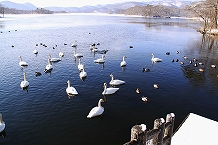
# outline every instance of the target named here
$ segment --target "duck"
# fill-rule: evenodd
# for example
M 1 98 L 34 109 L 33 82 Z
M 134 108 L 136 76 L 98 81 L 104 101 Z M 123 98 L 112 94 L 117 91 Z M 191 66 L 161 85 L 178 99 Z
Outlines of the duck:
M 104 111 L 104 109 L 101 105 L 102 101 L 103 102 L 105 101 L 102 99 L 101 98 L 98 102 L 98 106 L 95 107 L 91 109 L 91 110 L 87 116 L 87 118 L 91 118 L 101 115 Z
M 142 68 L 142 71 L 145 72 L 149 72 L 151 70 L 148 68 Z
M 125 81 L 116 79 L 115 80 L 113 74 L 110 74 L 111 79 L 112 80 L 108 83 L 113 86 L 117 85 L 121 85 L 125 83 Z
M 199 69 L 200 72 L 204 72 L 204 69 L 200 68 Z
M 46 65 L 45 72 L 48 72 L 52 70 L 53 68 L 52 64 L 49 58 L 48 60 L 48 64 Z
M 50 61 L 53 62 L 57 62 L 61 61 L 61 58 L 52 58 L 50 54 L 49 55 Z
M 105 82 L 103 86 L 104 87 L 104 91 L 101 93 L 104 95 L 108 95 L 113 94 L 119 90 L 119 88 L 112 88 L 114 87 L 107 88 L 107 84 Z
M 176 60 L 172 59 L 172 63 L 173 62 Z
M 81 59 L 78 59 L 78 70 L 81 71 L 82 71 L 83 67 L 84 68 L 83 64 L 81 64 Z
M 211 66 L 212 68 L 216 68 L 216 65 L 212 64 Z
M 140 98 L 143 100 L 141 101 L 147 102 L 148 100 L 148 98 L 144 96 Z
M 185 62 L 181 61 L 180 64 L 183 65 L 184 63 Z
M 70 46 L 73 47 L 77 47 L 77 41 L 73 41 L 75 42 Z
M 183 57 L 185 61 L 186 60 L 189 58 L 186 56 Z
M 0 112 L 0 134 L 5 128 L 5 123 L 2 119 L 2 114 Z
M 108 51 L 108 49 L 104 50 L 98 50 L 97 53 L 102 54 L 106 54 Z
M 20 60 L 19 65 L 22 66 L 28 66 L 27 62 L 23 61 L 21 56 L 19 56 Z
M 23 89 L 27 88 L 29 85 L 29 83 L 26 79 L 26 73 L 22 74 L 24 75 L 24 80 L 20 83 L 20 87 Z
M 166 55 L 170 55 L 170 52 L 166 52 Z
M 98 49 L 99 48 L 95 47 L 90 51 L 95 52 L 99 51 L 98 50 Z
M 123 59 L 120 64 L 121 67 L 125 67 L 127 64 L 125 60 L 125 58 L 128 58 L 125 56 L 123 56 Z
M 76 47 L 74 50 L 74 57 L 76 58 L 80 58 L 84 56 L 80 53 L 76 53 Z
M 39 72 L 35 72 L 35 76 L 40 76 L 43 75 Z
M 138 88 L 137 87 L 136 92 L 137 94 L 141 93 L 140 89 Z
M 64 55 L 61 48 L 60 47 L 59 57 L 63 57 Z
M 155 89 L 158 89 L 159 88 L 158 84 L 155 84 L 153 85 Z
M 84 69 L 84 64 L 82 70 L 79 75 L 81 79 L 88 77 L 87 76 L 87 74 Z
M 96 63 L 105 63 L 105 58 L 104 60 L 105 56 L 106 55 L 102 55 L 102 57 L 93 61 Z
M 96 44 L 94 43 L 92 44 L 90 44 L 90 50 L 93 50 L 94 49 Z
M 36 47 L 35 48 L 33 51 L 34 54 L 38 54 L 38 51 Z
M 177 60 L 176 58 L 176 62 L 179 62 L 178 58 Z
M 78 94 L 78 93 L 76 89 L 74 87 L 70 86 L 70 80 L 68 80 L 67 83 L 68 83 L 68 87 L 66 88 L 66 92 L 68 95 L 69 96 L 79 95 Z
M 155 58 L 153 53 L 152 52 L 152 57 L 151 61 L 154 62 L 162 62 L 162 59 L 158 58 Z

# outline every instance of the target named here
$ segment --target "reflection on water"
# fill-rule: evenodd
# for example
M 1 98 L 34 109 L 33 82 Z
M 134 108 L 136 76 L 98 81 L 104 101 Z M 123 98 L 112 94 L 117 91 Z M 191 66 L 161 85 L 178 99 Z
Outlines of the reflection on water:
M 218 121 L 217 110 L 218 97 L 217 68 L 211 68 L 212 63 L 217 66 L 217 40 L 202 35 L 192 28 L 200 26 L 192 20 L 176 19 L 146 19 L 139 17 L 132 17 L 97 15 L 59 14 L 55 15 L 17 16 L 4 19 L 4 27 L 0 27 L 0 43 L 1 54 L 0 73 L 0 111 L 5 117 L 7 136 L 0 140 L 0 144 L 8 145 L 47 144 L 88 144 L 103 145 L 122 144 L 128 141 L 130 137 L 130 130 L 133 125 L 144 123 L 149 128 L 153 128 L 153 122 L 156 118 L 163 117 L 167 114 L 172 112 L 176 114 L 175 130 L 188 113 L 192 112 L 209 118 Z M 102 95 L 104 82 L 108 84 L 111 79 L 110 73 L 118 78 L 125 81 L 124 85 L 119 86 L 119 91 L 113 95 L 107 96 Z M 86 119 L 90 110 L 101 97 L 105 101 L 103 105 L 105 109 L 103 116 L 99 118 Z M 77 40 L 77 51 L 83 54 L 81 61 L 88 75 L 84 82 L 79 78 L 78 59 L 74 57 L 74 49 L 70 46 Z M 48 54 L 57 57 L 61 49 L 65 55 L 59 63 L 52 63 L 53 69 L 50 73 L 43 72 L 48 62 Z M 97 64 L 93 61 L 102 57 L 102 53 L 93 53 L 90 49 L 90 44 L 99 42 L 98 50 L 108 50 L 105 55 L 105 63 Z M 79 94 L 69 98 L 66 92 L 67 80 L 71 80 L 71 85 L 76 88 Z M 25 71 L 30 85 L 27 93 L 19 87 Z M 18 58 L 20 54 L 28 63 L 28 67 L 20 68 Z M 151 63 L 151 57 L 152 53 L 157 57 L 161 58 L 163 62 Z M 120 67 L 123 56 L 127 56 L 127 67 Z M 144 103 L 140 97 L 147 96 L 148 102 Z M 38 54 L 33 54 L 36 44 L 41 44 L 37 46 Z M 143 72 L 143 68 L 147 68 L 150 72 Z M 41 72 L 41 76 L 36 76 L 35 72 Z M 136 88 L 140 88 L 140 94 L 136 93 Z M 154 89 L 154 84 L 158 84 L 158 89 Z M 184 59 L 185 55 L 189 59 Z

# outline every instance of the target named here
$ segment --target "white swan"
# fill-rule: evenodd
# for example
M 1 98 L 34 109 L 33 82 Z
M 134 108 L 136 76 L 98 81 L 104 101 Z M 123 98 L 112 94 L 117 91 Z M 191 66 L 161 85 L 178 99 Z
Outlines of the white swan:
M 148 100 L 148 98 L 144 96 L 140 98 L 143 100 L 141 101 L 147 102 Z
M 100 103 L 105 101 L 102 99 L 100 99 L 98 103 L 98 106 L 95 107 L 91 109 L 91 110 L 87 116 L 87 118 L 90 118 L 101 115 L 104 111 L 104 108 L 100 105 L 102 104 Z
M 59 56 L 61 57 L 65 56 L 64 55 L 61 48 L 60 49 Z
M 104 95 L 108 95 L 113 94 L 120 89 L 118 88 L 112 88 L 114 87 L 107 88 L 107 84 L 105 82 L 103 86 L 104 86 L 104 91 L 101 93 Z
M 38 54 L 38 51 L 36 47 L 35 48 L 33 52 L 34 54 Z
M 28 64 L 24 61 L 23 61 L 21 56 L 19 56 L 20 60 L 19 65 L 22 66 L 28 66 Z
M 83 57 L 84 56 L 80 53 L 76 53 L 76 47 L 74 50 L 74 57 L 77 58 Z
M 78 93 L 76 89 L 74 87 L 70 86 L 70 81 L 68 79 L 67 84 L 68 82 L 68 87 L 66 89 L 67 94 L 70 96 L 78 95 Z
M 84 64 L 82 70 L 79 75 L 81 79 L 87 77 L 87 74 L 84 70 Z
M 114 78 L 114 77 L 111 73 L 110 78 L 111 76 L 111 81 L 108 83 L 111 85 L 121 85 L 125 83 L 126 82 L 121 80 L 115 79 Z
M 102 57 L 93 61 L 96 63 L 104 63 L 105 61 L 104 57 L 105 59 L 105 55 L 102 55 Z
M 84 67 L 82 63 L 81 65 L 81 60 L 79 58 L 78 63 L 78 69 L 80 72 L 83 68 Z
M 154 62 L 162 62 L 162 59 L 158 58 L 155 58 L 153 53 L 152 52 L 152 57 L 151 61 Z
M 0 112 L 0 134 L 5 128 L 5 123 L 2 119 L 2 114 Z
M 24 80 L 20 83 L 20 87 L 23 89 L 28 87 L 29 85 L 29 83 L 26 79 L 26 73 L 24 73 Z
M 73 47 L 77 47 L 77 41 L 73 41 L 75 42 L 70 46 Z
M 48 65 L 47 63 L 45 71 L 51 71 L 53 68 L 52 64 L 49 58 L 48 60 Z
M 61 61 L 61 58 L 52 58 L 50 54 L 49 53 L 49 58 L 51 62 L 57 62 Z
M 120 66 L 123 67 L 127 65 L 126 60 L 125 62 L 125 58 L 128 58 L 125 56 L 123 56 L 123 60 L 121 61 Z

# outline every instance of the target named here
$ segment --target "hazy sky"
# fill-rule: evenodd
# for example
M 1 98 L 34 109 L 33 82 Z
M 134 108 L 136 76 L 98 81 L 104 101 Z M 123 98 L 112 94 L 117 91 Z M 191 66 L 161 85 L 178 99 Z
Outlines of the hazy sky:
M 141 2 L 144 1 L 151 1 L 149 0 L 9 0 L 9 1 L 17 3 L 22 3 L 22 4 L 26 2 L 32 3 L 34 5 L 38 7 L 56 6 L 65 7 L 72 6 L 81 7 L 79 6 L 89 5 L 106 4 L 110 4 L 122 2 L 133 1 Z M 0 0 L 1 1 L 6 1 L 4 0 Z

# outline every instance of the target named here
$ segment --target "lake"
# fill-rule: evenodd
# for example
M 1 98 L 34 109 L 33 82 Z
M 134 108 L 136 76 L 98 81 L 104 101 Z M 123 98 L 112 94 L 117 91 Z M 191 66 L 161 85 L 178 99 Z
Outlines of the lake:
M 52 15 L 7 15 L 0 19 L 0 54 L 1 58 L 0 69 L 0 111 L 6 124 L 5 132 L 6 136 L 0 138 L 0 144 L 9 145 L 39 145 L 82 145 L 86 144 L 101 145 L 119 145 L 129 141 L 132 127 L 137 124 L 146 124 L 148 129 L 152 129 L 154 120 L 161 117 L 165 118 L 168 113 L 176 113 L 174 130 L 190 112 L 218 121 L 218 68 L 211 68 L 212 64 L 217 65 L 218 59 L 217 40 L 203 36 L 195 30 L 200 28 L 199 22 L 180 18 L 162 19 L 146 19 L 142 17 L 100 14 L 54 14 Z M 116 86 L 120 89 L 114 95 L 102 96 L 104 82 L 109 88 L 110 74 L 114 75 L 115 79 L 125 80 L 125 85 Z M 78 59 L 74 57 L 74 48 L 70 45 L 77 41 L 76 51 L 83 54 L 81 61 L 87 73 L 85 80 L 79 78 Z M 45 73 L 44 70 L 48 62 L 48 54 L 57 58 L 61 48 L 64 55 L 61 61 L 54 63 L 52 73 Z M 104 108 L 104 112 L 101 116 L 90 119 L 86 118 L 90 110 L 97 105 L 101 97 L 105 102 L 101 104 Z M 101 58 L 102 54 L 94 53 L 90 50 L 90 44 L 96 43 L 98 50 L 109 50 L 105 55 L 105 64 L 94 64 L 95 59 Z M 66 91 L 68 79 L 78 92 L 77 96 L 68 97 Z M 27 90 L 22 90 L 20 86 L 24 72 L 30 85 Z M 157 57 L 161 58 L 163 62 L 152 63 L 151 58 L 152 53 Z M 27 67 L 19 67 L 19 56 L 28 63 Z M 126 67 L 119 67 L 124 55 L 127 63 Z M 147 103 L 140 99 L 145 95 L 148 99 Z M 36 46 L 38 51 L 38 55 L 32 54 Z M 149 68 L 150 72 L 143 72 L 141 68 Z M 157 83 L 160 86 L 157 90 L 152 85 Z M 42 72 L 41 76 L 35 76 L 36 71 Z M 136 88 L 140 88 L 141 94 L 136 94 Z M 194 58 L 198 60 L 190 63 Z M 172 62 L 173 58 L 179 62 Z M 204 71 L 198 71 L 201 67 Z M 166 52 L 171 52 L 167 56 Z M 185 55 L 188 59 L 184 60 Z M 180 64 L 181 60 L 184 64 Z

